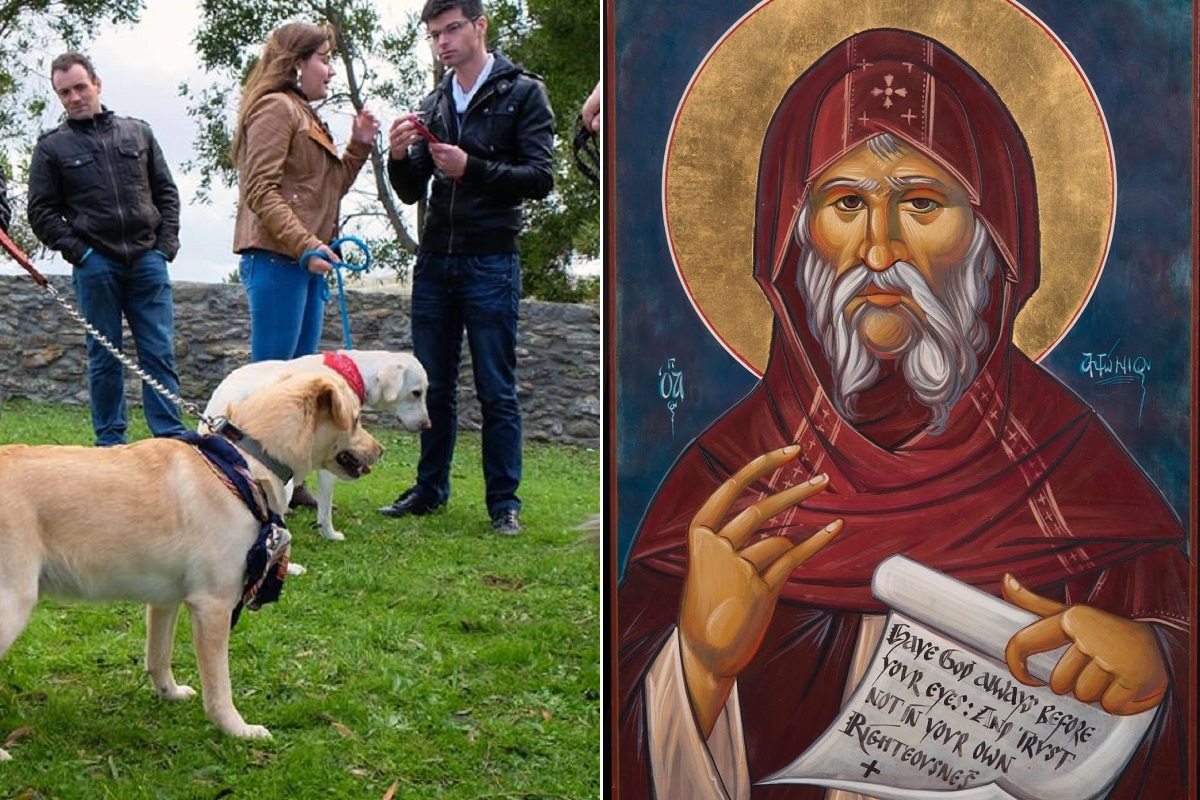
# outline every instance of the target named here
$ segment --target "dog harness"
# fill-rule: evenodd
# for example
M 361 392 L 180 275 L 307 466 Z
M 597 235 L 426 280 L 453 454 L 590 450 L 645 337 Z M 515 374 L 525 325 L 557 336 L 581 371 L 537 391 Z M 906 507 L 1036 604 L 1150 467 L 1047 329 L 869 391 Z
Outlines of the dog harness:
M 365 383 L 360 371 L 354 360 L 341 351 L 335 352 L 325 351 L 322 356 L 325 365 L 336 372 L 344 378 L 350 387 L 356 394 L 361 404 L 366 402 Z
M 270 509 L 260 482 L 253 477 L 243 456 L 231 442 L 221 436 L 189 432 L 179 437 L 204 457 L 205 462 L 231 491 L 240 498 L 260 524 L 258 537 L 246 556 L 246 568 L 242 596 L 232 613 L 231 628 L 237 624 L 243 606 L 257 612 L 263 604 L 278 601 L 286 575 L 290 554 L 290 534 L 279 515 Z

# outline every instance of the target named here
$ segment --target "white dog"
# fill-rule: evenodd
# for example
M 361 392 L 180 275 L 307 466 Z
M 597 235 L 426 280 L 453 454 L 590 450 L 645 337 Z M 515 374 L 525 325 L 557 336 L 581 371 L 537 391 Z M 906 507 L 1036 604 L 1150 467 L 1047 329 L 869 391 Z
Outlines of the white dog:
M 430 428 L 430 422 L 426 405 L 428 378 L 424 368 L 411 353 L 373 350 L 340 350 L 335 353 L 309 355 L 286 361 L 274 360 L 252 363 L 235 369 L 218 385 L 204 412 L 210 418 L 225 415 L 231 405 L 291 375 L 314 373 L 339 376 L 358 392 L 365 408 L 392 413 L 407 430 L 416 431 Z M 332 499 L 335 477 L 321 470 L 317 483 L 317 518 L 322 537 L 331 540 L 342 540 L 345 536 L 335 529 L 332 520 Z M 297 473 L 297 480 L 305 477 Z
M 231 614 L 243 596 L 247 557 L 262 528 L 248 507 L 193 445 L 175 439 L 152 439 L 113 448 L 15 445 L 0 447 L 0 658 L 23 629 L 41 593 L 98 601 L 129 600 L 148 603 L 146 665 L 156 692 L 167 700 L 185 700 L 196 692 L 175 682 L 171 666 L 173 640 L 180 603 L 189 609 L 206 713 L 220 730 L 235 737 L 270 737 L 266 727 L 247 724 L 233 704 L 228 661 Z M 359 401 L 343 382 L 320 376 L 297 376 L 231 407 L 230 418 L 248 436 L 262 458 L 242 449 L 251 473 L 261 484 L 272 511 L 286 511 L 284 480 L 275 472 L 304 474 L 317 466 L 350 480 L 365 474 L 381 455 L 381 445 L 360 426 Z M 11 758 L 0 748 L 0 760 Z

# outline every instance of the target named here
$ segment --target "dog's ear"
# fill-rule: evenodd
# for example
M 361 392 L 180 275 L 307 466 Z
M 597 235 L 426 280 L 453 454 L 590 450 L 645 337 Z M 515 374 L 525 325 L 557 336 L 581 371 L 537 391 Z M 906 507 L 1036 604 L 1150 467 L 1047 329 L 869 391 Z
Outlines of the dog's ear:
M 405 368 L 397 363 L 386 363 L 378 372 L 376 382 L 380 392 L 380 404 L 389 405 L 394 404 L 400 399 L 405 381 Z
M 330 415 L 338 427 L 344 430 L 349 430 L 353 428 L 360 409 L 360 405 L 350 389 L 329 378 L 321 378 L 318 398 L 318 407 L 329 411 Z

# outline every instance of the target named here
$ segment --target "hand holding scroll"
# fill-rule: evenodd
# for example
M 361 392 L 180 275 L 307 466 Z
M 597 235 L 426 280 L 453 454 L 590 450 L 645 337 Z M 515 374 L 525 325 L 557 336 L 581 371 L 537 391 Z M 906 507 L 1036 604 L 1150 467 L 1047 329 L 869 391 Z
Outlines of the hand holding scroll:
M 1160 647 L 1150 625 L 1122 618 L 1086 605 L 1069 606 L 1041 597 L 1022 586 L 1009 574 L 1001 585 L 1006 600 L 1043 618 L 1019 631 L 1010 639 L 1005 652 L 1007 664 L 1014 677 L 1028 685 L 1042 685 L 1027 672 L 1026 659 L 1031 655 L 1071 644 L 1051 673 L 1049 686 L 1057 694 L 1073 693 L 1081 702 L 1099 703 L 1110 714 L 1131 715 L 1155 707 L 1162 699 L 1169 681 Z
M 793 459 L 800 451 L 795 445 L 762 455 L 749 463 L 713 493 L 693 518 L 689 531 L 689 562 L 682 595 L 679 628 L 684 677 L 697 723 L 707 739 L 736 679 L 755 654 L 775 608 L 775 604 L 792 571 L 827 544 L 842 528 L 842 520 L 834 521 L 797 546 L 781 535 L 745 545 L 763 522 L 825 489 L 829 478 L 823 475 L 761 499 L 726 523 L 724 518 L 735 501 L 753 482 Z

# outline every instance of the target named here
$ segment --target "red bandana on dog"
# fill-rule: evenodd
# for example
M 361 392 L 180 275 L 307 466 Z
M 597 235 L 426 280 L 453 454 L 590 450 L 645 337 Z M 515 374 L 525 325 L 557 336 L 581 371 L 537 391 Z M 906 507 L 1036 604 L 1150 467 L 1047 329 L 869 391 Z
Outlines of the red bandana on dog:
M 365 403 L 366 396 L 364 380 L 355 362 L 342 352 L 327 352 L 323 353 L 324 364 L 335 371 L 344 378 L 359 399 L 361 403 Z

